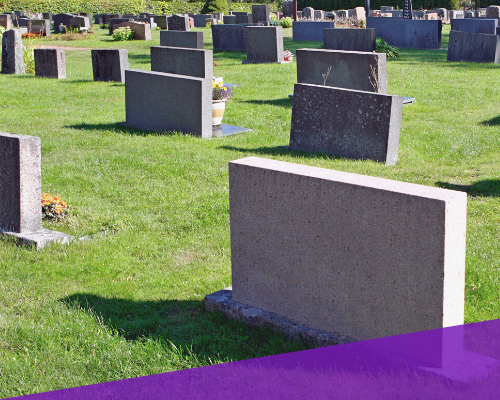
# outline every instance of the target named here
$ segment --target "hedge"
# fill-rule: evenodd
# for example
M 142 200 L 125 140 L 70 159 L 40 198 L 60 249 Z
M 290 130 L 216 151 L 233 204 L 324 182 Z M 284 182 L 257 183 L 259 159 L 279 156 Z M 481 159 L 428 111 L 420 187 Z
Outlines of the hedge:
M 116 14 L 150 12 L 160 14 L 199 13 L 206 2 L 170 1 L 172 2 L 149 0 L 0 0 L 0 12 L 4 13 L 19 10 L 25 10 L 29 13 L 48 12 L 55 14 L 67 12 L 69 13 L 86 12 L 93 14 L 106 13 L 114 13 Z M 229 5 L 229 10 L 234 11 L 246 11 L 251 12 L 251 3 L 231 3 Z M 276 4 L 271 4 L 270 9 L 276 10 Z
M 352 9 L 356 7 L 365 7 L 365 0 L 297 0 L 297 6 L 299 11 L 306 7 L 311 7 L 318 10 L 322 10 L 326 11 Z M 421 8 L 426 9 L 442 8 L 451 9 L 459 9 L 459 0 L 413 0 L 412 3 L 413 10 L 417 10 Z M 396 9 L 403 9 L 404 0 L 370 0 L 370 9 L 380 9 L 380 6 L 392 6 Z M 477 0 L 476 5 L 480 8 L 485 8 L 491 5 L 498 5 L 499 0 Z

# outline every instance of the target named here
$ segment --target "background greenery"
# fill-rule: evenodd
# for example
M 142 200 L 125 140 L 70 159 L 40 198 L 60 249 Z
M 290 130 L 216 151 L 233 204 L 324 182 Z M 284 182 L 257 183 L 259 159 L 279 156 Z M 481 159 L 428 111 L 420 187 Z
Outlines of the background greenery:
M 415 105 L 404 106 L 398 164 L 390 167 L 380 163 L 284 150 L 289 141 L 292 104 L 288 97 L 296 80 L 296 65 L 241 65 L 246 53 L 214 52 L 216 74 L 242 86 L 234 89 L 236 98 L 226 106 L 225 123 L 253 128 L 253 132 L 220 139 L 206 140 L 170 132 L 154 133 L 126 128 L 118 123 L 125 121 L 124 84 L 93 82 L 89 48 L 128 48 L 130 68 L 150 70 L 150 45 L 159 45 L 159 31 L 153 31 L 153 41 L 113 42 L 106 30 L 97 30 L 94 39 L 66 42 L 48 38 L 38 41 L 39 45 L 75 46 L 81 50 L 66 50 L 67 79 L 57 80 L 0 74 L 0 125 L 3 132 L 40 136 L 42 145 L 42 191 L 61 196 L 74 208 L 68 219 L 58 223 L 44 222 L 44 227 L 79 236 L 114 230 L 114 234 L 76 242 L 68 246 L 53 245 L 41 251 L 17 247 L 10 239 L 0 238 L 0 397 L 33 393 L 292 351 L 308 348 L 268 331 L 245 326 L 203 309 L 203 296 L 231 285 L 228 185 L 228 162 L 251 155 L 468 192 L 465 323 L 500 318 L 500 159 L 499 64 L 446 63 L 446 50 L 402 50 L 400 58 L 387 60 L 388 93 L 416 97 Z M 316 42 L 292 42 L 290 29 L 284 31 L 285 50 L 321 46 Z M 203 27 L 205 48 L 212 49 L 211 30 Z M 449 26 L 444 26 L 443 47 L 447 47 Z

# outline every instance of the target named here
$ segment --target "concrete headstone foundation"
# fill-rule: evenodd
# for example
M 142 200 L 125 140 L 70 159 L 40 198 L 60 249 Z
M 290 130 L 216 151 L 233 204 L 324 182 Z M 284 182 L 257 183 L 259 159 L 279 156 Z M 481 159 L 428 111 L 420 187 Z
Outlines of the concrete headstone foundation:
M 203 39 L 203 32 L 198 32 L 172 31 L 161 31 L 160 34 L 160 46 L 177 47 L 181 48 L 202 49 L 204 48 Z
M 212 80 L 213 76 L 213 51 L 208 50 L 180 48 L 174 47 L 153 46 L 150 48 L 151 56 L 151 70 L 153 71 L 202 78 L 206 78 Z
M 142 129 L 160 131 L 174 131 L 187 133 L 204 138 L 212 137 L 212 79 L 191 77 L 150 71 L 134 70 L 126 70 L 125 92 L 126 124 L 130 126 Z
M 15 237 L 19 243 L 33 246 L 40 248 L 51 242 L 56 241 L 68 243 L 72 236 L 42 228 L 41 189 L 41 141 L 38 137 L 0 132 L 0 205 L 0 233 Z
M 342 157 L 358 159 L 368 159 L 392 165 L 397 163 L 402 112 L 403 100 L 402 96 L 396 96 L 323 86 L 295 83 L 289 149 L 331 154 Z
M 300 324 L 357 340 L 365 340 L 464 324 L 465 247 L 467 194 L 460 192 L 266 159 L 251 157 L 229 163 L 229 181 L 232 281 L 232 294 L 234 301 L 283 316 Z
M 362 52 L 346 51 L 311 49 L 299 49 L 296 51 L 297 73 L 297 82 L 317 85 L 321 85 L 386 94 L 387 90 L 386 57 L 385 53 Z

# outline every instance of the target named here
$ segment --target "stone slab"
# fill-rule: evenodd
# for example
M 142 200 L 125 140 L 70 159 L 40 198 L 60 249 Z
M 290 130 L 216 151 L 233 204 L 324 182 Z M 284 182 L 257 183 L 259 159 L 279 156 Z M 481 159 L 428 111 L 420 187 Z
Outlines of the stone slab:
M 269 5 L 267 4 L 261 4 L 257 5 L 252 5 L 252 22 L 256 23 L 263 22 L 269 22 Z
M 321 85 L 379 93 L 383 94 L 387 93 L 386 53 L 361 52 L 332 50 L 310 49 L 299 49 L 296 51 L 297 73 L 297 82 L 317 85 Z
M 290 149 L 331 154 L 338 156 L 357 159 L 368 159 L 392 165 L 397 163 L 403 101 L 402 97 L 325 86 L 297 83 L 294 88 L 294 92 L 290 138 Z
M 129 22 L 133 20 L 133 17 L 123 17 L 121 18 L 109 18 L 108 23 L 108 30 L 110 35 L 112 35 L 113 31 L 118 28 L 114 28 L 115 25 L 118 25 L 125 22 Z
M 183 76 L 152 71 L 132 70 L 126 70 L 125 93 L 126 117 L 126 123 L 134 128 L 162 131 L 175 131 L 192 134 L 204 138 L 212 137 L 212 79 Z
M 168 30 L 171 31 L 190 31 L 190 26 L 189 17 L 186 15 L 177 14 L 171 16 L 167 18 Z
M 201 78 L 213 79 L 213 52 L 210 50 L 184 48 L 157 46 L 150 47 L 151 59 L 151 70 L 158 72 L 196 77 Z M 164 34 L 169 32 L 160 32 Z M 196 33 L 194 32 L 185 32 L 188 33 Z
M 238 24 L 234 24 L 228 25 L 222 24 L 220 25 L 212 25 L 211 30 L 212 30 L 213 46 L 213 50 L 226 51 L 246 51 L 246 36 L 245 25 Z
M 21 233 L 25 233 L 42 229 L 41 188 L 41 142 L 39 137 L 0 132 L 0 205 L 0 230 Z
M 23 54 L 22 40 L 21 36 L 22 34 L 20 29 L 11 29 L 4 32 L 2 36 L 2 59 L 1 74 L 21 74 L 25 73 Z
M 384 39 L 389 44 L 397 47 L 406 48 L 429 49 L 437 49 L 441 48 L 442 20 L 435 21 L 429 20 L 412 20 L 393 18 L 387 18 L 367 17 L 366 27 L 376 29 L 376 36 Z
M 472 62 L 494 63 L 498 65 L 500 58 L 500 36 L 496 35 L 479 34 L 456 31 L 450 31 L 447 60 L 457 62 L 461 61 Z
M 470 18 L 465 19 L 451 19 L 451 30 L 455 31 L 459 31 L 473 33 L 478 33 L 496 35 L 496 29 L 498 26 L 498 19 L 492 19 L 480 18 L 476 19 Z
M 363 29 L 333 28 L 335 29 L 328 28 L 323 30 L 323 49 L 351 51 L 374 52 L 376 48 L 376 29 Z
M 208 19 L 212 17 L 212 15 L 210 14 L 196 14 L 192 16 L 194 24 L 194 27 L 206 27 L 206 19 Z
M 282 316 L 297 323 L 356 340 L 365 340 L 463 324 L 464 314 L 465 260 L 467 193 L 267 159 L 250 157 L 229 163 L 229 188 L 233 301 Z
M 273 27 L 261 26 L 246 26 L 246 44 L 247 60 L 243 61 L 243 63 L 284 63 L 283 32 L 283 28 L 280 26 Z
M 228 15 L 230 16 L 224 16 L 223 19 L 223 23 L 226 24 L 236 24 L 236 16 L 232 15 Z
M 232 288 L 229 287 L 208 295 L 204 299 L 204 303 L 206 311 L 217 311 L 221 312 L 230 318 L 244 323 L 248 325 L 269 328 L 284 335 L 287 339 L 295 341 L 301 340 L 309 345 L 330 346 L 352 342 L 353 340 L 344 336 L 332 334 L 323 330 L 315 329 L 293 321 L 280 315 L 243 304 L 237 302 L 232 299 Z
M 323 29 L 330 28 L 335 28 L 335 24 L 334 21 L 293 21 L 293 27 L 292 25 L 293 35 L 293 41 L 314 41 L 323 42 Z
M 161 29 L 167 29 L 168 25 L 167 20 L 167 15 L 159 15 L 161 16 L 157 16 L 155 20 L 157 24 L 157 28 L 158 27 Z
M 203 32 L 169 31 L 161 31 L 160 34 L 160 46 L 178 47 L 183 48 L 200 49 L 204 49 L 203 36 Z
M 0 232 L 8 236 L 13 237 L 16 239 L 19 245 L 30 247 L 32 246 L 38 250 L 39 249 L 43 248 L 52 243 L 69 244 L 74 238 L 73 236 L 60 232 L 42 228 L 41 230 L 34 232 L 22 233 L 4 232 Z
M 113 24 L 113 31 L 119 28 L 124 27 L 129 27 L 134 33 L 134 40 L 140 40 L 151 41 L 152 39 L 151 33 L 151 29 L 150 25 L 146 23 L 142 23 L 131 21 L 127 22 L 123 22 L 118 24 Z
M 65 49 L 34 49 L 35 69 L 35 76 L 37 77 L 61 79 L 66 79 Z
M 125 70 L 129 68 L 128 50 L 124 49 L 92 49 L 91 52 L 94 81 L 112 81 L 124 83 L 125 81 Z
M 65 27 L 69 27 L 69 22 L 74 16 L 73 14 L 65 13 L 61 13 L 59 14 L 53 15 L 54 31 L 54 33 L 61 33 L 59 27 L 61 24 Z
M 2 26 L 6 29 L 4 30 L 10 30 L 12 25 L 12 18 L 10 14 L 0 14 L 0 26 Z

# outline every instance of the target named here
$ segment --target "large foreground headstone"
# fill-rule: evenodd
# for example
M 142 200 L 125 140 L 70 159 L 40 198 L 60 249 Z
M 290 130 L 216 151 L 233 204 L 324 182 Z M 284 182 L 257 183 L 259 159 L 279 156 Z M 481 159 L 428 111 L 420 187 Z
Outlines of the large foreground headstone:
M 142 129 L 161 131 L 177 131 L 191 134 L 205 138 L 212 137 L 212 79 L 200 78 L 169 74 L 151 71 L 133 70 L 126 70 L 125 93 L 126 115 L 126 123 L 131 126 Z
M 313 49 L 299 49 L 296 51 L 297 73 L 297 82 L 317 85 L 321 85 L 386 94 L 387 92 L 386 53 L 359 52 Z
M 334 21 L 294 21 L 292 26 L 293 34 L 293 41 L 314 41 L 323 42 L 323 30 L 329 28 L 335 28 L 335 24 Z
M 323 49 L 352 51 L 373 52 L 376 48 L 376 29 L 366 29 L 328 28 L 323 30 Z
M 356 340 L 365 340 L 458 325 L 464 323 L 465 248 L 467 195 L 461 192 L 261 158 L 251 157 L 229 162 L 229 186 L 232 280 L 232 297 L 236 302 L 279 315 L 306 326 Z
M 42 228 L 41 187 L 41 145 L 40 138 L 32 136 L 20 135 L 0 132 L 0 205 L 0 232 L 15 237 L 22 243 L 40 248 L 52 241 L 59 241 L 68 242 L 72 236 Z
M 171 47 L 155 46 L 150 47 L 151 57 L 151 69 L 152 71 L 210 79 L 213 80 L 213 52 L 210 50 L 192 49 Z
M 246 51 L 246 36 L 245 25 L 238 24 L 224 25 L 212 25 L 211 30 L 212 30 L 213 46 L 213 50 L 230 51 Z
M 25 70 L 24 66 L 23 51 L 21 33 L 20 29 L 11 29 L 4 32 L 2 36 L 2 61 L 1 74 L 23 74 Z
M 493 63 L 498 64 L 500 60 L 500 36 L 496 35 L 480 34 L 456 31 L 450 31 L 448 50 L 447 61 L 457 61 Z
M 185 48 L 199 49 L 203 49 L 204 46 L 203 41 L 203 32 L 199 32 L 171 31 L 161 31 L 160 34 L 160 46 L 178 47 Z
M 441 48 L 442 21 L 438 20 L 434 21 L 430 20 L 409 20 L 402 18 L 389 18 L 367 17 L 366 27 L 376 29 L 376 36 L 383 39 L 389 44 L 398 47 L 407 48 L 430 49 L 436 49 Z
M 66 79 L 65 49 L 34 49 L 35 71 L 35 76 L 38 77 L 54 78 L 59 79 Z
M 392 165 L 396 164 L 398 156 L 399 141 L 402 113 L 403 97 L 324 86 L 295 83 L 290 138 L 290 149 L 331 154 L 343 157 L 361 159 L 368 159 Z
M 124 83 L 125 81 L 125 70 L 129 68 L 128 51 L 125 49 L 95 49 L 91 50 L 93 73 L 94 81 L 112 81 Z
M 283 35 L 282 26 L 246 26 L 246 45 L 247 59 L 242 62 L 245 63 L 284 63 Z

